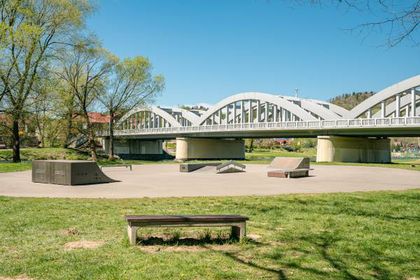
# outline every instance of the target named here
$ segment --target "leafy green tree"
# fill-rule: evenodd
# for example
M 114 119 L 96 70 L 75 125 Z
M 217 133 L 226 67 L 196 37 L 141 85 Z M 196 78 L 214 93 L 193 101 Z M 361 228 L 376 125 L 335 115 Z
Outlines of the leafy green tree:
M 108 86 L 104 93 L 99 96 L 99 99 L 110 116 L 109 123 L 109 159 L 113 159 L 114 155 L 114 124 L 118 117 L 137 106 L 144 105 L 151 102 L 156 95 L 164 88 L 164 80 L 162 76 L 153 76 L 151 73 L 152 66 L 148 59 L 140 56 L 132 58 L 127 58 L 115 64 L 109 77 Z
M 29 112 L 29 116 L 31 117 L 32 123 L 35 127 L 37 136 L 41 147 L 56 146 L 60 134 L 61 134 L 63 122 L 60 115 L 62 108 L 58 106 L 60 98 L 59 92 L 57 86 L 59 82 L 57 79 L 50 75 L 49 71 L 39 76 L 39 81 L 34 85 L 35 99 L 30 101 Z
M 109 74 L 115 64 L 116 58 L 103 49 L 96 42 L 84 41 L 70 48 L 63 54 L 62 59 L 61 71 L 57 73 L 64 83 L 66 87 L 70 89 L 70 93 L 74 99 L 77 111 L 77 115 L 83 118 L 85 125 L 85 133 L 88 139 L 88 146 L 93 160 L 97 160 L 96 144 L 95 137 L 96 139 L 95 130 L 90 118 L 89 112 L 97 105 L 98 98 L 106 92 L 106 85 Z
M 55 108 L 60 108 L 57 114 L 62 121 L 63 127 L 62 134 L 63 132 L 63 136 L 62 147 L 67 148 L 69 144 L 76 134 L 76 128 L 74 124 L 77 117 L 77 106 L 76 99 L 71 88 L 65 81 L 58 79 L 56 86 L 59 98 L 56 101 Z
M 36 94 L 34 87 L 39 77 L 39 71 L 46 69 L 54 58 L 57 50 L 70 43 L 70 36 L 83 27 L 86 15 L 93 9 L 87 0 L 74 0 L 70 1 L 56 0 L 0 0 L 0 15 L 1 19 L 0 32 L 0 96 L 2 109 L 12 119 L 13 151 L 13 162 L 20 162 L 20 145 L 19 126 L 28 105 L 28 100 L 33 99 L 32 95 Z
M 346 93 L 335 97 L 330 99 L 329 102 L 342 107 L 348 110 L 350 110 L 368 98 L 375 94 L 373 91 L 367 91 L 363 92 L 360 92 Z

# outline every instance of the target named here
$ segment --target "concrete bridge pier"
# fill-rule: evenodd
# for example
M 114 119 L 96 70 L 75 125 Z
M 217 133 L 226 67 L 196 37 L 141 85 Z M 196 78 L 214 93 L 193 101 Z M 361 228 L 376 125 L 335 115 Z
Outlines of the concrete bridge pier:
M 350 162 L 373 163 L 391 163 L 391 156 L 390 139 L 386 138 L 347 137 L 337 136 L 318 136 L 317 153 L 317 162 Z
M 114 139 L 114 153 L 120 157 L 120 158 L 127 159 L 152 160 L 173 159 L 173 156 L 169 155 L 163 148 L 163 140 L 153 140 L 131 139 Z M 103 147 L 105 152 L 108 153 L 109 149 L 109 139 L 105 138 L 103 141 Z
M 224 139 L 202 138 L 176 138 L 176 160 L 208 159 L 245 159 L 245 147 L 244 140 L 240 139 Z

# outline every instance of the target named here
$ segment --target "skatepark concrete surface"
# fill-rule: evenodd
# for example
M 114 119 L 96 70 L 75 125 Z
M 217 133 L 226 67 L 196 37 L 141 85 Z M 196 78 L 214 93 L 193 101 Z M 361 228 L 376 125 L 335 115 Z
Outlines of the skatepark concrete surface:
M 123 167 L 108 167 L 103 169 L 104 173 L 110 177 L 121 182 L 80 186 L 68 186 L 31 183 L 31 171 L 7 173 L 0 173 L 0 195 L 5 196 L 30 197 L 62 197 L 95 198 L 121 198 L 154 197 L 229 196 L 254 195 L 270 195 L 294 193 L 317 193 L 342 192 L 392 190 L 400 190 L 420 188 L 420 172 L 400 169 L 357 166 L 338 166 L 314 165 L 309 177 L 292 179 L 274 178 L 267 177 L 268 165 L 248 164 L 244 173 L 216 174 L 214 167 L 204 169 L 189 173 L 180 173 L 178 164 L 151 164 L 133 166 L 133 171 Z

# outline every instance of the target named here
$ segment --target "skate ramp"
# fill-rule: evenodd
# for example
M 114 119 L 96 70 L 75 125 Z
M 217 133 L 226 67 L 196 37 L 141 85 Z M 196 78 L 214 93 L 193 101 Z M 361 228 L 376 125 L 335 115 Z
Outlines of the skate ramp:
M 299 157 L 295 158 L 291 157 L 275 157 L 269 166 L 271 168 L 284 170 L 305 169 L 310 169 L 310 159 L 306 157 Z
M 36 160 L 32 162 L 32 182 L 36 183 L 40 183 L 64 185 L 81 185 L 105 183 L 116 182 L 116 180 L 114 180 L 105 175 L 99 167 L 96 162 L 92 161 L 78 160 Z
M 267 172 L 267 177 L 290 178 L 294 178 L 305 177 L 309 176 L 310 164 L 310 158 L 296 158 L 280 157 L 276 157 L 271 163 L 269 167 L 272 169 Z
M 213 167 L 217 166 L 221 164 L 221 162 L 209 162 L 207 163 L 184 163 L 180 164 L 180 172 L 191 172 L 196 171 L 208 166 Z
M 205 166 L 201 168 L 196 170 L 194 173 L 216 173 L 216 166 Z
M 234 161 L 230 161 L 225 163 L 224 163 L 216 167 L 216 171 L 218 174 L 231 173 L 245 172 L 246 165 L 241 164 Z

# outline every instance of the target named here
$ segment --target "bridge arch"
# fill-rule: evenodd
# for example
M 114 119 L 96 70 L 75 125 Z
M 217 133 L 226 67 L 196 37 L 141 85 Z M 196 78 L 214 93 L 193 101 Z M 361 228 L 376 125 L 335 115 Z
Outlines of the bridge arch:
M 319 100 L 315 99 L 308 99 L 306 100 L 311 101 L 323 106 L 329 110 L 333 112 L 343 118 L 348 118 L 350 111 L 340 106 L 333 104 L 329 102 Z
M 281 97 L 269 94 L 257 92 L 246 92 L 229 96 L 207 110 L 200 118 L 196 125 L 216 124 L 239 123 L 265 122 L 276 121 L 309 120 L 316 120 L 315 117 L 297 105 L 290 101 Z
M 195 124 L 199 122 L 200 116 L 186 109 L 180 108 L 171 108 L 172 115 L 177 114 L 177 115 L 186 120 L 183 122 L 182 120 L 178 120 L 178 122 L 181 122 L 181 125 L 186 126 L 190 126 Z
M 322 105 L 318 102 L 316 100 L 306 99 L 296 97 L 286 96 L 280 96 L 292 102 L 297 102 L 301 108 L 302 108 L 316 117 L 316 118 L 324 120 L 327 119 L 337 119 L 341 118 L 341 116 L 328 108 L 323 104 Z
M 412 113 L 411 108 L 413 104 L 413 102 L 411 94 L 406 94 L 400 98 L 400 116 L 404 116 L 406 117 L 410 116 L 410 113 Z M 395 100 L 390 103 L 386 104 L 384 112 L 382 112 L 382 109 L 377 111 L 378 112 L 374 113 L 373 118 L 380 118 L 385 117 L 385 118 L 394 116 L 396 113 L 397 103 Z M 417 92 L 414 97 L 416 97 L 414 101 L 416 105 L 416 111 L 415 116 L 419 116 L 420 114 L 420 91 L 417 91 Z
M 401 117 L 401 110 L 404 107 L 400 105 L 403 98 L 405 100 L 409 99 L 411 104 L 410 112 L 410 116 L 417 116 L 417 99 L 418 91 L 416 88 L 420 86 L 420 74 L 397 83 L 386 88 L 370 97 L 358 105 L 350 111 L 349 116 L 350 119 L 354 119 L 366 116 L 367 118 L 371 118 L 373 109 L 380 110 L 380 117 L 385 118 L 388 114 L 386 113 L 387 109 L 387 104 L 392 103 L 394 104 L 394 113 L 395 117 Z M 375 108 L 379 106 L 382 108 Z
M 128 112 L 121 118 L 117 124 L 117 127 L 121 129 L 131 129 L 152 128 L 175 127 L 179 127 L 182 125 L 172 115 L 165 110 L 159 107 L 155 106 L 147 107 L 141 106 L 133 109 Z

